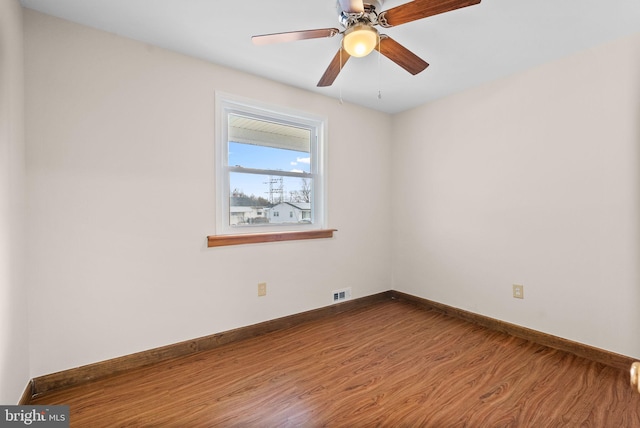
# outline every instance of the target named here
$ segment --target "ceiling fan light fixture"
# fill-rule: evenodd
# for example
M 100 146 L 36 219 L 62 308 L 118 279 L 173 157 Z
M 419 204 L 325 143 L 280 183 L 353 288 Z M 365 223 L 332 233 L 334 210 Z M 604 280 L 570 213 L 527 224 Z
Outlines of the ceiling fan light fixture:
M 359 24 L 347 29 L 344 34 L 343 41 L 343 46 L 349 55 L 356 57 L 364 57 L 371 53 L 375 48 L 378 43 L 378 31 L 370 25 L 365 25 Z

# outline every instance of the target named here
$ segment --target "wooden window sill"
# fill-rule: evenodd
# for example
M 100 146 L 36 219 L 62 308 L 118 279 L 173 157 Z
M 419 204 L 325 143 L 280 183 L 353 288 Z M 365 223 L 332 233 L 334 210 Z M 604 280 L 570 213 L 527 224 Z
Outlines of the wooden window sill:
M 333 238 L 333 233 L 338 229 L 323 229 L 321 230 L 286 232 L 278 232 L 232 235 L 216 235 L 207 237 L 208 243 L 208 247 L 213 247 L 235 245 L 285 241 L 327 238 Z

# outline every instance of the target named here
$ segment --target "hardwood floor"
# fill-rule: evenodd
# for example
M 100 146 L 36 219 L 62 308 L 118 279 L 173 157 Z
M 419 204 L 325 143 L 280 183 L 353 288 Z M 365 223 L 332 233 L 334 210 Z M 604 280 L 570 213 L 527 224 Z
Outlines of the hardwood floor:
M 284 330 L 226 345 L 219 348 L 44 395 L 33 400 L 31 404 L 70 404 L 71 427 L 320 427 L 370 427 L 640 427 L 640 394 L 634 393 L 629 385 L 629 373 L 529 342 L 402 302 L 390 300 L 323 320 L 309 322 Z

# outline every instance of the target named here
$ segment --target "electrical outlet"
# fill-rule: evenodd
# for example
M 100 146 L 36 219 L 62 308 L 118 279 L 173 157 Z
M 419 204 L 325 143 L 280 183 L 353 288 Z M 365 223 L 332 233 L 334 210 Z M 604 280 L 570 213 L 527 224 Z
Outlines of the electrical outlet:
M 524 286 L 522 285 L 513 284 L 513 297 L 515 298 L 524 299 Z
M 258 283 L 258 296 L 266 296 L 267 292 L 267 283 L 265 282 L 260 282 L 262 283 Z

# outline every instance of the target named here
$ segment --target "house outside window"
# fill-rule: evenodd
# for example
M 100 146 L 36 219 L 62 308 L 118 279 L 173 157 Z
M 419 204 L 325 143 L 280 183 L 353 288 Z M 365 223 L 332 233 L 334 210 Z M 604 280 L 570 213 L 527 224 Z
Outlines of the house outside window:
M 325 226 L 324 163 L 324 150 L 325 120 L 314 115 L 246 100 L 225 94 L 216 94 L 216 191 L 216 235 L 286 230 L 297 231 L 321 229 Z

